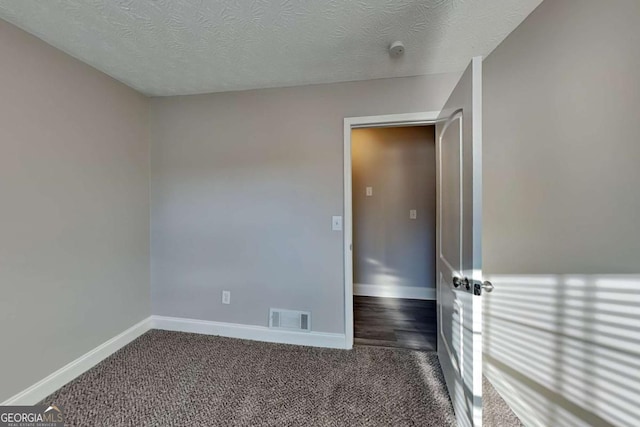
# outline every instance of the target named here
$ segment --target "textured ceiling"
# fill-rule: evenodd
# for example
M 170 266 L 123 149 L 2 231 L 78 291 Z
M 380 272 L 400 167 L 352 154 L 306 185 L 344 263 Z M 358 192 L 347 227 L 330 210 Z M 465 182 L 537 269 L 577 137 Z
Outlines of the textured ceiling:
M 487 55 L 543 0 L 205 0 L 0 0 L 0 17 L 20 27 L 62 50 L 148 95 L 176 95 L 369 79 L 462 71 L 473 55 Z M 393 40 L 402 40 L 406 47 L 405 56 L 391 59 L 386 50 Z

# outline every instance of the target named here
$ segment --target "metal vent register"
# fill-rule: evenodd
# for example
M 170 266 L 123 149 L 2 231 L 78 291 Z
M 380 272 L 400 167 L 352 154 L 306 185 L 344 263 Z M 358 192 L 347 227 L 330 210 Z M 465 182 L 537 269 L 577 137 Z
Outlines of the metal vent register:
M 270 308 L 269 324 L 269 328 L 307 332 L 311 330 L 311 313 L 309 312 L 289 310 Z

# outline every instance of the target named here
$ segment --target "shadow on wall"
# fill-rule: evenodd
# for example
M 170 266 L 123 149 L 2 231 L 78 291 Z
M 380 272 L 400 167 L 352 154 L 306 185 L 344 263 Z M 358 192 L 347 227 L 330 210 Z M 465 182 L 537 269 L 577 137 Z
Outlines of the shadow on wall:
M 490 277 L 497 290 L 484 298 L 483 328 L 485 373 L 500 393 L 526 425 L 555 426 L 591 425 L 596 426 L 618 425 L 635 426 L 640 418 L 640 294 L 640 276 L 622 275 L 603 276 L 595 275 L 501 275 Z

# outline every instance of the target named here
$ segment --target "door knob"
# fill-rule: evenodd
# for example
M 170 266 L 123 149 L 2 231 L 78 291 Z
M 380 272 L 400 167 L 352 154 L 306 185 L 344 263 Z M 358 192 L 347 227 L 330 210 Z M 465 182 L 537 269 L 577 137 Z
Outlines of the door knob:
M 452 280 L 454 288 L 459 288 L 461 287 L 467 290 L 470 290 L 471 286 L 469 279 L 466 277 L 462 278 L 454 276 Z
M 453 286 L 456 288 L 460 287 L 462 284 L 463 280 L 459 277 L 455 276 L 457 277 L 453 277 Z
M 482 287 L 486 292 L 491 293 L 494 289 L 494 288 L 493 284 L 489 281 L 485 281 L 482 283 Z

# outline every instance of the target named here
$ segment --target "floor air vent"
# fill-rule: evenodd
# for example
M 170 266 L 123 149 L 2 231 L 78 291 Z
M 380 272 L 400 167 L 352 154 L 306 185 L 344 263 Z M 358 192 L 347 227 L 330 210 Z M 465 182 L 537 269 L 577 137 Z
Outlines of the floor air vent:
M 310 324 L 311 322 L 311 313 L 309 312 L 298 311 L 278 309 L 271 308 L 270 313 L 269 328 L 290 330 L 307 332 L 311 330 Z

